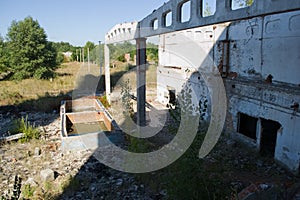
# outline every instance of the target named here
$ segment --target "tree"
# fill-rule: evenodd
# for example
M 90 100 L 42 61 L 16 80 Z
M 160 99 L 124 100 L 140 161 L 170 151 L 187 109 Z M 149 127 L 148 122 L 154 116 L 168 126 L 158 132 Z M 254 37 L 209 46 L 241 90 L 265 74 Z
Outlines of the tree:
M 9 61 L 8 57 L 7 44 L 4 40 L 0 34 L 0 73 L 2 72 L 6 72 L 9 70 L 8 59 Z
M 57 51 L 58 52 L 65 52 L 72 51 L 73 49 L 73 47 L 70 43 L 66 42 L 60 42 L 54 43 L 53 41 L 53 45 L 54 47 Z
M 147 60 L 149 61 L 153 61 L 157 63 L 158 63 L 158 45 L 156 45 L 152 43 L 147 43 L 147 53 L 146 51 L 147 56 Z
M 92 42 L 88 41 L 85 45 L 85 47 L 83 48 L 88 49 L 88 47 L 91 52 L 95 47 L 95 44 Z
M 10 62 L 10 67 L 12 70 L 13 74 L 12 78 L 20 80 L 21 79 L 33 77 L 40 78 L 46 78 L 50 75 L 52 71 L 56 66 L 56 57 L 57 53 L 55 49 L 51 43 L 47 41 L 47 36 L 43 28 L 39 24 L 37 20 L 33 20 L 33 17 L 28 17 L 21 21 L 13 21 L 10 27 L 9 27 L 7 36 L 8 40 L 8 45 L 10 56 L 9 58 Z

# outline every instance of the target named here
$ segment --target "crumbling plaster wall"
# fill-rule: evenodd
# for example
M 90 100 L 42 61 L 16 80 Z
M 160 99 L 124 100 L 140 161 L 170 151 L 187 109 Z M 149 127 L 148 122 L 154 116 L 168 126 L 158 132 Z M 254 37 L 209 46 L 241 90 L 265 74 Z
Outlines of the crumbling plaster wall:
M 206 63 L 202 54 L 204 52 L 209 59 L 213 60 L 216 68 L 223 66 L 227 67 L 227 76 L 223 78 L 227 93 L 228 101 L 228 111 L 226 129 L 227 132 L 231 132 L 234 137 L 242 138 L 255 146 L 259 150 L 261 134 L 258 123 L 257 140 L 254 141 L 238 133 L 238 113 L 243 113 L 253 117 L 271 120 L 279 122 L 282 126 L 278 132 L 275 153 L 275 159 L 283 164 L 292 171 L 298 172 L 300 161 L 300 111 L 291 107 L 300 102 L 300 25 L 300 11 L 296 11 L 281 14 L 278 14 L 238 21 L 230 23 L 214 25 L 167 34 L 160 36 L 160 44 L 159 55 L 160 65 L 157 70 L 158 82 L 158 99 L 163 103 L 167 103 L 166 95 L 169 87 L 176 88 L 176 92 L 181 90 L 183 85 L 187 83 L 192 82 L 195 93 L 193 97 L 195 103 L 204 96 L 209 99 L 209 95 L 208 90 L 201 78 L 189 78 L 198 69 L 192 69 L 189 65 L 188 61 L 184 60 L 184 55 L 176 55 L 177 50 L 187 45 L 178 39 L 177 34 L 182 34 L 191 39 L 191 42 L 196 42 L 202 47 L 203 52 L 199 52 L 199 59 L 203 59 L 203 66 L 199 66 L 200 73 Z M 224 42 L 230 43 L 229 51 L 224 50 L 223 45 Z M 223 61 L 226 56 L 229 60 L 228 65 Z M 186 48 L 186 53 L 193 50 Z M 181 67 L 181 69 L 175 68 L 169 66 Z M 266 79 L 270 74 L 272 78 Z

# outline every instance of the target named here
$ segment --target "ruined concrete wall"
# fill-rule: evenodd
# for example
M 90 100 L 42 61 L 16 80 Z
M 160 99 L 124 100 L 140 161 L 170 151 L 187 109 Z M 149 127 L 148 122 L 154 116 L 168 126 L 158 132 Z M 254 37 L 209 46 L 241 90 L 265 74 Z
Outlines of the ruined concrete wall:
M 187 45 L 176 39 L 176 34 L 183 34 L 201 46 L 207 57 L 213 60 L 214 65 L 221 70 L 228 99 L 228 110 L 226 130 L 234 136 L 250 143 L 259 150 L 262 145 L 261 139 L 263 130 L 261 120 L 271 120 L 279 123 L 282 127 L 278 130 L 274 158 L 291 170 L 296 172 L 299 170 L 300 158 L 300 114 L 298 109 L 300 101 L 300 55 L 300 10 L 286 13 L 253 18 L 230 23 L 214 25 L 167 34 L 160 36 L 160 48 L 159 52 L 160 64 L 157 71 L 158 81 L 158 98 L 161 103 L 168 103 L 169 88 L 175 88 L 177 92 L 187 83 L 191 83 L 195 89 L 194 103 L 205 96 L 209 100 L 209 93 L 201 77 L 199 79 L 192 76 L 197 70 L 191 68 L 187 60 L 184 60 L 184 55 L 176 55 L 177 50 Z M 257 118 L 256 137 L 252 139 L 238 133 L 239 123 L 239 112 L 252 117 Z M 203 66 L 199 66 L 200 71 L 205 64 L 203 56 L 199 54 L 199 59 L 203 59 Z M 186 54 L 193 50 L 186 48 Z M 229 45 L 228 51 L 225 45 Z

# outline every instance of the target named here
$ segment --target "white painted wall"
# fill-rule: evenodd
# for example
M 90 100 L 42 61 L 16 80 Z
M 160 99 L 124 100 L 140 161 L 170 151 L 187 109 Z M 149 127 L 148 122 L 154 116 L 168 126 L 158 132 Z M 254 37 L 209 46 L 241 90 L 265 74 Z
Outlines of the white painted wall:
M 300 163 L 300 111 L 295 113 L 291 107 L 294 103 L 300 103 L 300 11 L 295 11 L 287 13 L 249 19 L 231 23 L 209 26 L 173 33 L 171 33 L 160 36 L 160 45 L 159 54 L 160 66 L 157 71 L 158 83 L 158 100 L 162 103 L 166 104 L 167 100 L 164 96 L 168 93 L 167 87 L 170 86 L 179 91 L 185 83 L 191 82 L 195 92 L 194 103 L 204 96 L 209 97 L 208 90 L 201 78 L 191 77 L 192 72 L 199 70 L 200 73 L 211 67 L 212 63 L 207 61 L 211 59 L 215 66 L 219 66 L 223 54 L 221 41 L 226 40 L 230 40 L 229 68 L 229 72 L 234 72 L 238 74 L 237 78 L 228 77 L 225 82 L 236 86 L 227 91 L 229 105 L 228 106 L 229 111 L 233 118 L 233 126 L 236 132 L 237 128 L 238 113 L 240 112 L 254 117 L 267 119 L 279 122 L 283 127 L 277 137 L 277 143 L 275 153 L 275 159 L 282 163 L 288 168 L 293 171 L 298 171 Z M 184 59 L 184 55 L 192 52 L 194 50 L 189 48 L 189 43 L 195 42 L 202 47 L 203 52 L 199 52 L 199 58 L 202 62 L 198 69 L 191 69 L 189 65 L 189 61 Z M 270 73 L 273 77 L 273 83 L 269 84 L 265 83 L 265 79 Z M 178 34 L 183 35 L 190 39 L 188 42 L 179 40 Z M 173 66 L 182 67 L 182 70 L 164 68 L 164 66 Z M 260 133 L 258 133 L 257 147 L 259 147 L 260 139 Z M 185 52 L 180 56 L 178 52 Z

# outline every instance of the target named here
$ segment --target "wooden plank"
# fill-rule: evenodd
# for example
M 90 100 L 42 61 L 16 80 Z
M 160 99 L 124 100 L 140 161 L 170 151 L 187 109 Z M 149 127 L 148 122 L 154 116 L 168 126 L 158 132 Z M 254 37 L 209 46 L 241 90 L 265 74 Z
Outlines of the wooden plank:
M 17 140 L 23 137 L 24 135 L 24 133 L 20 133 L 18 134 L 17 134 L 5 137 L 1 137 L 0 140 L 1 141 L 5 142 Z

